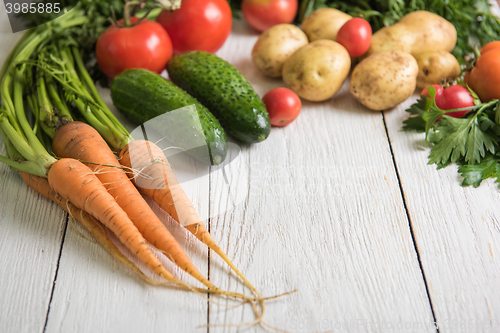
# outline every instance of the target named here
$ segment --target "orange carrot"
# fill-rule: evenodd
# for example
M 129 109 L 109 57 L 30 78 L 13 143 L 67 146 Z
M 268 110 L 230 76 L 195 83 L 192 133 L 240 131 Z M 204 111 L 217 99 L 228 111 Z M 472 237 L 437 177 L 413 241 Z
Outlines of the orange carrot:
M 150 279 L 133 263 L 119 250 L 106 233 L 103 225 L 98 221 L 87 213 L 78 208 L 68 201 L 57 194 L 49 185 L 47 178 L 33 175 L 26 172 L 21 172 L 21 175 L 26 184 L 38 193 L 59 205 L 62 209 L 68 213 L 74 218 L 93 236 L 95 240 L 109 252 L 113 257 L 126 265 L 139 275 L 142 279 L 151 284 L 160 284 L 163 282 L 158 282 Z
M 182 189 L 169 163 L 162 150 L 151 141 L 137 140 L 131 142 L 121 150 L 119 158 L 121 164 L 128 168 L 134 169 L 134 175 L 130 174 L 131 178 L 140 191 L 152 199 L 173 218 L 219 255 L 234 271 L 237 275 L 241 277 L 247 286 L 260 298 L 260 295 L 255 288 L 248 280 L 235 266 L 229 258 L 215 242 L 199 217 L 193 205 Z
M 48 173 L 48 181 L 52 189 L 61 197 L 66 198 L 78 208 L 87 212 L 101 222 L 113 232 L 123 244 L 149 268 L 157 275 L 161 276 L 170 281 L 184 285 L 169 272 L 165 268 L 159 260 L 150 249 L 145 240 L 127 215 L 116 202 L 114 198 L 109 194 L 101 182 L 87 166 L 76 160 L 67 158 L 63 158 L 53 163 Z
M 69 157 L 83 161 L 94 171 L 98 179 L 103 183 L 107 190 L 130 218 L 144 238 L 156 248 L 165 253 L 174 263 L 208 287 L 214 289 L 218 289 L 199 272 L 178 243 L 165 226 L 158 218 L 125 173 L 115 156 L 99 133 L 92 126 L 79 122 L 71 122 L 58 129 L 53 140 L 53 150 L 56 155 L 62 157 Z

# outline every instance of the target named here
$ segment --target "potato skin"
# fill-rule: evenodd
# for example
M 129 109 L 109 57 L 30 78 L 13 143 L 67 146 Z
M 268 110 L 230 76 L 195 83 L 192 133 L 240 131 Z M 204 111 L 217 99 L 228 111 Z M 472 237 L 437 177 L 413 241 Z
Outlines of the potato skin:
M 441 84 L 444 79 L 454 79 L 460 75 L 460 66 L 457 60 L 451 53 L 444 51 L 440 51 L 436 52 L 427 52 L 415 55 L 414 56 L 417 61 L 419 72 L 417 78 L 417 88 L 422 89 L 433 84 Z
M 409 53 L 413 55 L 426 52 L 445 51 L 451 52 L 456 45 L 457 37 L 457 33 L 455 27 L 449 22 L 440 16 L 430 12 L 424 11 L 416 11 L 406 15 L 397 23 L 391 26 L 383 28 L 378 31 L 372 36 L 371 45 L 367 55 L 386 50 L 400 50 Z
M 390 50 L 376 53 L 366 58 L 362 61 L 354 68 L 351 79 L 350 90 L 353 96 L 363 105 L 372 110 L 378 111 L 392 108 L 407 99 L 414 92 L 416 85 L 416 80 L 418 73 L 418 66 L 416 61 L 413 56 L 405 52 L 397 50 Z
M 292 55 L 285 63 L 283 69 L 283 79 L 286 85 L 304 99 L 311 101 L 323 101 L 329 99 L 340 89 L 350 70 L 350 58 L 346 49 L 341 45 L 334 41 L 328 40 L 317 40 L 301 48 Z
M 290 24 L 280 24 L 272 27 L 262 33 L 253 48 L 252 53 L 252 59 L 257 68 L 266 76 L 278 78 L 282 76 L 282 70 L 284 62 L 297 50 L 308 43 L 308 39 L 305 33 L 299 28 Z
M 320 39 L 327 39 L 335 41 L 339 30 L 344 24 L 353 17 L 336 9 L 330 8 L 323 8 L 315 11 L 305 18 L 302 23 L 302 28 L 311 42 Z

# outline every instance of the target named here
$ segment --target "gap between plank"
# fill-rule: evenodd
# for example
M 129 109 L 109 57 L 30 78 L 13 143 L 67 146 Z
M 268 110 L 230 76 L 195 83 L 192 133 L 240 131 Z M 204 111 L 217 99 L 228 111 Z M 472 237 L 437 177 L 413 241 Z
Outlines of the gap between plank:
M 388 130 L 384 110 L 381 113 L 390 151 L 391 156 L 399 187 L 403 202 L 405 213 L 407 217 L 409 227 L 412 240 L 416 254 L 420 269 L 424 282 L 426 293 L 428 299 L 437 333 L 439 333 L 439 327 L 437 324 L 436 318 L 431 298 L 429 292 L 428 284 L 416 242 L 415 234 L 412 226 L 411 219 L 405 197 L 402 184 L 397 165 L 393 151 L 391 142 Z
M 63 236 L 61 244 L 57 263 L 54 278 L 52 287 L 48 306 L 47 313 L 44 325 L 43 332 L 45 333 L 47 328 L 48 320 L 49 316 L 55 288 L 55 285 L 57 280 L 58 272 L 60 265 L 60 261 L 62 256 L 62 252 L 66 237 L 69 220 L 69 214 L 66 214 L 66 222 L 65 224 Z
M 209 166 L 209 185 L 208 196 L 209 194 L 208 201 L 208 233 L 211 234 L 211 213 L 210 209 L 211 189 L 211 166 Z M 207 296 L 208 300 L 207 301 L 207 333 L 210 333 L 210 293 L 208 293 Z M 208 256 L 207 254 L 208 262 L 207 274 L 207 278 L 210 282 L 210 261 L 211 251 L 209 247 L 207 249 Z

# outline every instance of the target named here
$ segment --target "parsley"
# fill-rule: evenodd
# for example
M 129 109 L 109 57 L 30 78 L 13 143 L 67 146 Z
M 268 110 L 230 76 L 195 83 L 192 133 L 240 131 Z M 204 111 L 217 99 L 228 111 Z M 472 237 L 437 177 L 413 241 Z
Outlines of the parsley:
M 498 121 L 500 111 L 500 100 L 495 100 L 485 103 L 481 103 L 477 100 L 476 106 L 461 109 L 441 110 L 435 105 L 435 90 L 429 86 L 430 98 L 423 96 L 407 110 L 410 116 L 404 123 L 403 130 L 414 130 L 426 133 L 426 142 L 432 145 L 429 157 L 429 164 L 436 164 L 439 169 L 447 166 L 452 163 L 456 163 L 460 166 L 458 170 L 463 178 L 462 186 L 472 185 L 478 187 L 482 180 L 493 177 L 500 178 L 500 125 Z M 446 113 L 462 111 L 465 109 L 470 110 L 464 118 L 454 118 L 446 115 Z

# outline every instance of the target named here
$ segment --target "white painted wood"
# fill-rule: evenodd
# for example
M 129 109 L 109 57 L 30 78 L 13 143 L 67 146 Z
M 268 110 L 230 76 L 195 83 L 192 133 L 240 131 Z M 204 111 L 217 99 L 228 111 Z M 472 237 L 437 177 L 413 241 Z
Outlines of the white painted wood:
M 282 129 L 273 129 L 270 138 L 263 143 L 242 147 L 241 153 L 224 170 L 213 168 L 211 174 L 195 165 L 189 166 L 199 177 L 186 176 L 184 186 L 204 220 L 211 216 L 211 234 L 265 297 L 296 289 L 298 293 L 268 302 L 265 322 L 291 332 L 334 331 L 365 332 L 435 332 L 432 313 L 409 227 L 411 223 L 428 286 L 433 309 L 441 332 L 499 331 L 500 292 L 498 187 L 489 181 L 477 189 L 461 187 L 454 167 L 438 171 L 426 164 L 428 151 L 422 147 L 423 136 L 399 131 L 409 102 L 384 114 L 410 217 L 408 221 L 390 151 L 381 113 L 368 111 L 354 101 L 345 85 L 336 97 L 325 103 L 304 103 L 303 112 L 294 124 Z M 207 302 L 198 296 L 168 287 L 150 287 L 98 246 L 88 241 L 69 224 L 63 248 L 47 324 L 46 332 L 145 331 L 192 332 L 196 327 L 207 323 Z M 27 188 L 19 177 L 1 164 L 0 203 L 0 332 L 43 332 L 65 224 L 65 214 L 57 207 Z M 242 21 L 236 21 L 232 37 L 218 54 L 238 67 L 261 95 L 272 88 L 284 85 L 280 80 L 264 78 L 252 64 L 249 53 L 257 37 Z M 248 292 L 222 261 L 212 252 L 208 266 L 206 248 L 176 225 L 172 225 L 153 203 L 154 208 L 184 247 L 202 273 L 206 275 L 209 268 L 212 282 L 226 289 Z M 210 323 L 214 325 L 240 324 L 254 319 L 249 305 L 236 308 L 224 307 L 225 301 L 217 299 L 223 306 L 210 306 Z M 16 37 L 0 34 L 0 61 L 5 58 Z M 236 328 L 214 327 L 209 332 L 234 332 Z M 175 270 L 177 276 L 194 283 L 186 274 Z M 263 331 L 263 327 L 255 326 L 241 331 Z M 109 90 L 101 89 L 103 95 L 110 104 Z
M 407 219 L 386 136 L 381 114 L 367 111 L 351 98 L 346 84 L 332 100 L 322 103 L 303 103 L 302 113 L 294 123 L 283 129 L 273 128 L 269 139 L 261 143 L 242 147 L 240 163 L 231 164 L 226 168 L 231 190 L 244 191 L 245 201 L 233 209 L 227 209 L 227 197 L 220 172 L 212 175 L 211 210 L 222 214 L 212 219 L 212 233 L 236 264 L 266 297 L 297 289 L 297 293 L 269 303 L 266 321 L 273 326 L 292 332 L 339 330 L 343 324 L 349 332 L 377 331 L 377 325 L 390 325 L 397 331 L 404 331 L 404 325 L 411 325 L 410 331 L 435 331 L 432 315 L 408 226 Z M 271 88 L 281 85 L 280 81 L 264 78 L 251 63 L 250 53 L 257 36 L 240 23 L 235 25 L 231 38 L 220 55 L 237 66 L 261 95 Z M 228 311 L 212 305 L 210 324 L 221 325 L 251 321 L 253 317 L 248 306 Z M 244 290 L 233 276 L 228 276 L 226 266 L 212 254 L 211 265 L 211 280 L 225 288 Z M 227 332 L 235 330 L 221 327 L 214 332 Z M 255 327 L 247 331 L 261 331 L 262 327 Z
M 0 163 L 0 300 L 0 332 L 42 332 L 45 322 L 63 236 L 66 223 L 66 215 L 59 207 L 30 189 L 23 181 L 19 175 L 12 171 L 4 164 Z M 0 5 L 1 30 L 0 37 L 0 64 L 3 64 L 8 54 L 23 33 L 4 32 L 6 16 L 2 1 Z M 3 142 L 0 137 L 0 155 L 6 155 Z
M 197 295 L 166 286 L 150 286 L 138 278 L 135 274 L 115 260 L 98 245 L 94 244 L 82 238 L 70 225 L 63 250 L 46 332 L 190 332 L 200 325 L 205 325 L 207 321 L 207 310 L 206 301 Z M 176 225 L 169 225 L 171 231 L 188 253 L 195 265 L 206 275 L 207 270 L 206 249 Z M 185 281 L 195 283 L 194 279 L 190 278 L 176 269 L 173 274 Z M 161 219 L 163 213 L 155 209 Z
M 424 143 L 424 134 L 401 131 L 402 123 L 407 117 L 405 110 L 418 97 L 414 95 L 411 99 L 391 111 L 385 112 L 389 134 L 411 220 L 411 224 L 415 234 L 416 242 L 429 288 L 430 295 L 440 332 L 451 332 L 500 331 L 500 212 L 499 208 L 500 196 L 497 185 L 492 180 L 486 181 L 478 188 L 460 186 L 461 180 L 455 164 L 439 171 L 433 166 L 427 165 L 429 150 Z

